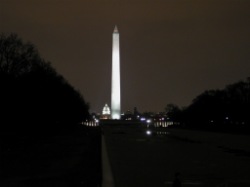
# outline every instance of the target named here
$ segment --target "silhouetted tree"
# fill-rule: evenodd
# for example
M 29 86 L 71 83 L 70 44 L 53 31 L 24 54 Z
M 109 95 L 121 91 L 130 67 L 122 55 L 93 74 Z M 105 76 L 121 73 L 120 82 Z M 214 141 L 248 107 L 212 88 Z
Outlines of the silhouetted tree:
M 197 127 L 201 128 L 205 126 L 211 128 L 211 127 L 216 128 L 226 128 L 233 127 L 232 129 L 236 127 L 244 127 L 244 129 L 249 128 L 250 122 L 250 80 L 248 77 L 247 81 L 240 81 L 236 83 L 226 86 L 226 88 L 222 90 L 212 90 L 206 91 L 201 94 L 194 99 L 191 105 L 186 108 L 186 109 L 182 111 L 184 118 L 185 123 L 192 127 Z
M 30 43 L 25 43 L 15 34 L 6 35 L 4 34 L 0 34 L 0 86 L 1 90 L 0 95 L 0 103 L 1 115 L 0 120 L 2 127 L 9 123 L 11 128 L 24 129 L 25 127 L 30 128 L 44 128 L 48 127 L 52 128 L 56 124 L 71 124 L 80 122 L 89 117 L 88 109 L 88 105 L 84 100 L 80 93 L 73 88 L 62 76 L 57 73 L 50 63 L 41 58 L 36 48 Z M 38 127 L 37 124 L 41 124 L 43 125 Z
M 231 118 L 229 119 L 238 124 L 249 124 L 250 122 L 250 80 L 248 77 L 247 81 L 241 81 L 231 85 L 228 85 L 225 89 L 227 100 L 227 105 L 228 113 L 230 117 Z
M 168 120 L 170 120 L 176 122 L 180 122 L 181 120 L 181 110 L 177 105 L 173 104 L 167 104 L 166 108 L 165 106 L 165 110 Z
M 151 118 L 156 114 L 154 112 L 150 112 L 146 111 L 142 113 L 142 116 L 146 118 Z
M 208 90 L 210 91 L 206 91 L 194 99 L 191 105 L 185 110 L 186 114 L 186 120 L 194 126 L 199 125 L 201 124 L 206 125 L 210 123 L 221 123 L 223 118 L 226 114 L 223 113 L 227 112 L 224 109 L 224 101 L 223 97 L 224 95 L 222 91 L 218 90 Z

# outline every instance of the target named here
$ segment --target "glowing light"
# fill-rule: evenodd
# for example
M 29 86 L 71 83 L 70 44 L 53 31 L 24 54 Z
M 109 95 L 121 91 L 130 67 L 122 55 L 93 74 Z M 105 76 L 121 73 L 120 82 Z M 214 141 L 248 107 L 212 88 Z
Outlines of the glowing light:
M 152 132 L 149 130 L 147 130 L 146 133 L 147 135 L 151 135 Z
M 116 113 L 112 113 L 112 119 L 120 119 L 120 115 Z
M 147 120 L 143 117 L 139 120 L 143 121 Z
M 103 106 L 102 114 L 105 115 L 110 115 L 110 109 L 108 105 L 106 103 L 104 107 Z
M 115 27 L 113 34 L 113 42 L 112 61 L 112 84 L 111 103 L 111 108 L 112 112 L 111 113 L 112 119 L 120 119 L 120 61 L 119 42 L 119 35 L 117 27 Z

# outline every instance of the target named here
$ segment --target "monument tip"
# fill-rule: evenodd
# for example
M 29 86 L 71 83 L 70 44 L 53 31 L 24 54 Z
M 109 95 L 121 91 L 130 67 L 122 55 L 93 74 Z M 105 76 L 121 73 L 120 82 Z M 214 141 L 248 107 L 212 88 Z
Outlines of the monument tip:
M 118 33 L 118 29 L 116 24 L 115 26 L 114 31 L 114 33 Z

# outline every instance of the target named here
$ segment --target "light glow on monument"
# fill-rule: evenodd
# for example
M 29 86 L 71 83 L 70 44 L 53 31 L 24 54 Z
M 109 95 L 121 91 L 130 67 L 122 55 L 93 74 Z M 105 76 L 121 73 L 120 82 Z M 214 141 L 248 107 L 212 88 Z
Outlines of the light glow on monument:
M 111 100 L 111 113 L 112 119 L 120 119 L 120 79 L 120 60 L 119 41 L 119 33 L 117 27 L 116 25 L 113 34 L 112 54 L 112 81 Z

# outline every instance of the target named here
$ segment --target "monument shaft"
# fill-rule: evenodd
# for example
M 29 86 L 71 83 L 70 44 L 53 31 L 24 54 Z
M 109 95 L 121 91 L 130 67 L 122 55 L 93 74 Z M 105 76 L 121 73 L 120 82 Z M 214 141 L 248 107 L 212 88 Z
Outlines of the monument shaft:
M 119 41 L 119 33 L 117 28 L 116 25 L 113 34 L 112 53 L 112 81 L 111 100 L 111 113 L 112 119 L 120 119 L 120 97 L 120 60 Z

